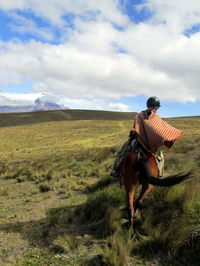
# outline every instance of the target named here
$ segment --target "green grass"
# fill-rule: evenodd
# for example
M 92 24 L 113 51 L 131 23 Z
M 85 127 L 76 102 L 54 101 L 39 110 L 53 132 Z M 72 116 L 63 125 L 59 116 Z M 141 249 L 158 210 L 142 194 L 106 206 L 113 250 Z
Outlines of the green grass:
M 184 134 L 181 140 L 169 151 L 165 151 L 166 163 L 166 174 L 171 174 L 192 169 L 195 171 L 194 178 L 172 188 L 155 188 L 146 199 L 144 208 L 137 215 L 135 223 L 135 238 L 131 242 L 127 222 L 126 204 L 124 189 L 120 188 L 117 181 L 109 177 L 110 170 L 118 147 L 127 137 L 128 133 L 132 126 L 132 121 L 126 120 L 122 121 L 106 120 L 100 120 L 63 121 L 39 123 L 29 120 L 33 124 L 4 127 L 0 128 L 1 145 L 0 158 L 0 200 L 1 204 L 0 223 L 0 265 L 129 265 L 182 265 L 198 265 L 200 229 L 200 183 L 199 179 L 200 155 L 200 118 L 196 117 L 191 118 L 169 119 L 169 123 L 183 130 Z
M 119 112 L 109 111 L 87 110 L 73 110 L 71 109 L 69 110 L 44 111 L 43 111 L 23 113 L 0 113 L 0 126 L 3 127 L 22 125 L 28 125 L 37 123 L 52 122 L 64 121 L 85 120 L 109 120 L 113 121 L 120 120 L 132 120 L 136 113 L 132 112 Z

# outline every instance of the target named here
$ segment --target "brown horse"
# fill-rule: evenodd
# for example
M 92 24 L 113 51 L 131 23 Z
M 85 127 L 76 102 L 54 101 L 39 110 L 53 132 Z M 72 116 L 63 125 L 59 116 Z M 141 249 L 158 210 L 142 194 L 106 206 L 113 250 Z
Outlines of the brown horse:
M 122 163 L 121 168 L 121 174 L 124 180 L 124 186 L 125 186 L 128 205 L 128 213 L 130 224 L 133 227 L 133 221 L 136 209 L 140 208 L 144 199 L 153 187 L 153 185 L 160 186 L 171 186 L 177 184 L 190 177 L 190 173 L 184 174 L 180 174 L 165 178 L 159 179 L 159 172 L 155 156 L 149 153 L 146 154 L 146 159 L 142 158 L 138 159 L 138 154 L 135 152 L 129 152 L 125 157 Z M 139 196 L 134 203 L 134 193 L 136 188 L 140 183 L 142 186 L 142 188 Z

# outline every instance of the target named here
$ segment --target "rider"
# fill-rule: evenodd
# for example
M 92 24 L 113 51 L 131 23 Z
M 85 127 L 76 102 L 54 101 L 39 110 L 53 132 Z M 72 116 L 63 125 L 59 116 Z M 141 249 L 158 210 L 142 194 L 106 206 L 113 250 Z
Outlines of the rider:
M 179 130 L 171 126 L 159 117 L 156 113 L 160 106 L 160 100 L 155 96 L 148 98 L 146 103 L 147 109 L 136 115 L 133 128 L 128 139 L 122 146 L 118 152 L 116 158 L 111 174 L 111 176 L 116 177 L 120 177 L 120 167 L 125 155 L 130 151 L 135 151 L 145 158 L 145 153 L 155 154 L 159 170 L 159 175 L 162 176 L 164 167 L 164 157 L 161 148 L 164 144 L 167 148 L 171 148 L 173 144 L 180 136 L 182 132 Z

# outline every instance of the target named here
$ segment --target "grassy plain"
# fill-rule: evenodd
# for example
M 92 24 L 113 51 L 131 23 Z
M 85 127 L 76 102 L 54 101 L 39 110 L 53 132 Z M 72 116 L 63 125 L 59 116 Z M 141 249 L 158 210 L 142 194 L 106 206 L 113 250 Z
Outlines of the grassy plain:
M 0 156 L 0 265 L 125 265 L 197 265 L 200 248 L 200 192 L 199 170 L 200 162 L 200 117 L 180 118 L 168 119 L 169 123 L 183 130 L 184 134 L 181 140 L 175 144 L 172 150 L 165 152 L 166 160 L 166 173 L 170 174 L 176 172 L 195 169 L 194 177 L 190 180 L 175 187 L 166 189 L 156 188 L 146 200 L 144 209 L 138 213 L 135 226 L 136 238 L 130 242 L 127 228 L 124 190 L 120 188 L 117 182 L 109 177 L 110 169 L 119 145 L 125 140 L 132 126 L 132 120 L 91 120 L 57 121 L 28 124 L 15 126 L 1 127 L 0 132 L 1 145 Z
M 36 112 L 18 113 L 0 113 L 0 126 L 7 126 L 24 125 L 38 123 L 47 122 L 60 121 L 64 121 L 69 120 L 67 121 L 82 120 L 110 120 L 114 121 L 119 120 L 128 120 L 132 119 L 135 115 L 137 113 L 131 112 L 116 112 L 112 111 L 90 110 L 75 110 L 69 109 L 67 110 L 58 110 L 41 112 L 41 111 Z

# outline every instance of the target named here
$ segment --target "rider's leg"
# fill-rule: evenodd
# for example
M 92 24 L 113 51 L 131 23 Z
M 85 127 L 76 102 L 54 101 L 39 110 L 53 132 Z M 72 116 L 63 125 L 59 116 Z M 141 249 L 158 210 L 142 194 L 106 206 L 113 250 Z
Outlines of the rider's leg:
M 117 153 L 115 161 L 112 168 L 111 176 L 116 177 L 120 177 L 120 170 L 121 162 L 122 162 L 124 157 L 126 154 L 127 153 L 130 142 L 130 138 L 127 138 L 129 139 L 125 142 L 123 144 L 120 148 L 118 152 Z

